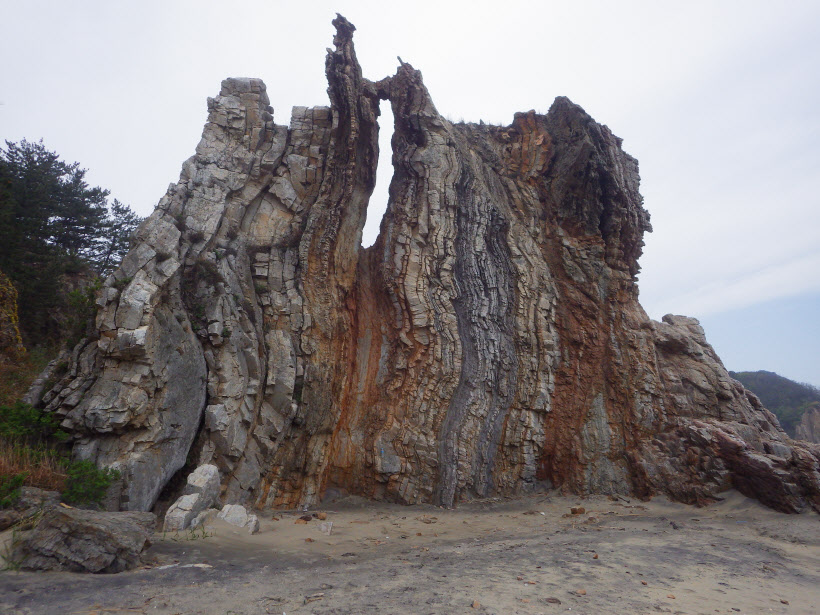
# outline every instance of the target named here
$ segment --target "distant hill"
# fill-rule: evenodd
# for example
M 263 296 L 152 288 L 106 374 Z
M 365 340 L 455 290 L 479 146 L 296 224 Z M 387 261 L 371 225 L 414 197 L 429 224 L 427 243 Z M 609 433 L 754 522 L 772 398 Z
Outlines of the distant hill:
M 794 437 L 796 427 L 804 413 L 811 408 L 820 403 L 820 389 L 808 384 L 796 382 L 775 373 L 761 370 L 753 372 L 729 372 L 732 377 L 739 381 L 748 389 L 757 395 L 761 400 L 764 406 L 776 415 L 784 429 L 790 436 Z

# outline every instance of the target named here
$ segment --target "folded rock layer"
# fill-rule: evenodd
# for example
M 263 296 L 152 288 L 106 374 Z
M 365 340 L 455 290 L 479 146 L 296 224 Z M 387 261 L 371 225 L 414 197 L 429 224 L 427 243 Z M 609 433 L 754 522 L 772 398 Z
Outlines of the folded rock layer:
M 694 319 L 671 315 L 654 323 L 639 306 L 636 280 L 643 233 L 652 229 L 640 195 L 637 161 L 621 150 L 621 141 L 566 98 L 557 98 L 547 114 L 521 113 L 506 127 L 449 122 L 438 113 L 417 71 L 403 62 L 395 75 L 375 83 L 363 78 L 352 44 L 353 26 L 340 16 L 326 66 L 331 107 L 294 108 L 289 127 L 275 125 L 264 84 L 257 79 L 227 79 L 218 97 L 208 100 L 209 117 L 195 154 L 137 234 L 135 246 L 103 288 L 96 323 L 98 335 L 75 347 L 67 372 L 41 401 L 75 437 L 74 455 L 119 468 L 124 476 L 117 506 L 130 510 L 150 510 L 174 474 L 212 463 L 221 471 L 221 500 L 271 508 L 313 505 L 330 488 L 395 502 L 434 502 L 448 506 L 467 498 L 559 487 L 576 493 L 663 494 L 687 502 L 706 502 L 732 486 L 784 512 L 820 507 L 820 447 L 790 440 L 760 401 L 729 376 Z M 361 233 L 377 170 L 379 101 L 389 101 L 395 119 L 389 204 L 375 246 L 361 249 Z

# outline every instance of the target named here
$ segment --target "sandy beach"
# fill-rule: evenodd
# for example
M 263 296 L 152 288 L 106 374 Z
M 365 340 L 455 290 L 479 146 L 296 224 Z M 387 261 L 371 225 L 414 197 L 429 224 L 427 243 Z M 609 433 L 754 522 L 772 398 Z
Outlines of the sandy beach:
M 450 510 L 427 506 L 398 506 L 345 497 L 312 512 L 324 512 L 332 526 L 331 535 L 320 532 L 320 519 L 296 524 L 301 512 L 263 513 L 260 533 L 254 535 L 219 521 L 209 523 L 206 534 L 156 535 L 143 568 L 116 575 L 0 572 L 0 613 L 143 613 L 192 614 L 495 613 L 499 614 L 578 613 L 664 613 L 687 614 L 736 613 L 817 613 L 820 600 L 820 519 L 817 514 L 783 515 L 731 491 L 723 502 L 701 509 L 656 498 L 650 502 L 602 497 L 577 498 L 546 494 L 519 498 L 475 501 Z M 584 507 L 583 514 L 571 514 L 571 507 Z

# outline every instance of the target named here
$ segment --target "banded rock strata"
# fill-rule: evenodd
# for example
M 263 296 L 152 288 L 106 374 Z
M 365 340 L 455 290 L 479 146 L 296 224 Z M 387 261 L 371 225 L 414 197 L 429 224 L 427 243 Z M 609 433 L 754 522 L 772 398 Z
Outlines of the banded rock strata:
M 807 410 L 803 415 L 800 422 L 796 427 L 796 438 L 810 442 L 820 444 L 820 405 L 816 405 Z
M 312 505 L 330 488 L 403 503 L 434 502 L 449 506 L 462 499 L 556 487 L 575 492 L 669 496 L 687 502 L 706 502 L 732 486 L 780 510 L 820 509 L 820 447 L 791 441 L 757 399 L 729 376 L 695 320 L 675 315 L 651 322 L 638 303 L 636 280 L 643 233 L 652 230 L 638 190 L 638 162 L 621 150 L 621 141 L 566 98 L 557 98 L 547 114 L 519 113 L 508 127 L 447 122 L 437 111 L 417 70 L 402 62 L 394 76 L 375 82 L 363 78 L 352 43 L 353 25 L 338 16 L 334 44 L 325 61 L 331 107 L 294 108 L 289 127 L 275 125 L 264 84 L 257 79 L 228 79 L 208 105 L 209 117 L 196 153 L 138 232 L 135 246 L 100 294 L 96 336 L 74 348 L 68 371 L 40 401 L 74 434 L 74 455 L 119 468 L 125 477 L 115 506 L 129 510 L 151 510 L 163 489 L 174 491 L 172 477 L 208 463 L 219 467 L 222 501 L 268 507 Z M 395 118 L 391 196 L 376 245 L 363 250 L 359 243 L 377 167 L 379 101 L 389 101 Z

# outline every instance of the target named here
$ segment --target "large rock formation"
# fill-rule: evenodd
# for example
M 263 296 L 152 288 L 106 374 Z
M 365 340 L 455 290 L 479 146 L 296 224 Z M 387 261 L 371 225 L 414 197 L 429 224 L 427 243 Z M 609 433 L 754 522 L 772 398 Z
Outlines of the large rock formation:
M 120 468 L 125 479 L 119 506 L 132 510 L 149 510 L 174 474 L 210 462 L 221 471 L 221 500 L 265 507 L 312 504 L 330 487 L 398 502 L 436 502 L 449 506 L 464 498 L 558 487 L 578 493 L 664 494 L 688 502 L 704 502 L 733 486 L 781 510 L 820 509 L 820 448 L 790 441 L 771 414 L 726 371 L 694 319 L 673 316 L 651 322 L 638 303 L 636 280 L 643 233 L 651 229 L 639 192 L 638 162 L 621 150 L 621 141 L 566 98 L 557 98 L 547 114 L 519 113 L 508 127 L 447 122 L 437 111 L 416 69 L 402 62 L 395 75 L 375 83 L 363 78 L 352 45 L 353 25 L 340 16 L 326 66 L 331 107 L 294 108 L 289 127 L 275 124 L 262 81 L 229 78 L 208 105 L 210 115 L 195 155 L 184 163 L 181 176 L 138 231 L 136 245 L 102 290 L 95 337 L 75 348 L 68 372 L 42 401 L 76 437 L 75 455 Z M 376 245 L 363 250 L 359 243 L 378 162 L 379 103 L 388 100 L 394 113 L 393 174 L 388 207 Z

